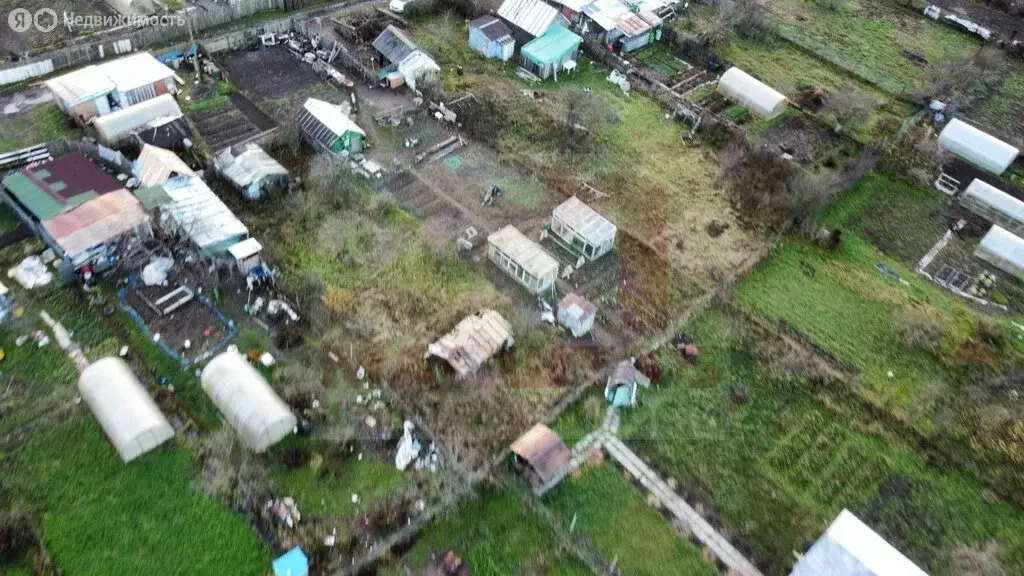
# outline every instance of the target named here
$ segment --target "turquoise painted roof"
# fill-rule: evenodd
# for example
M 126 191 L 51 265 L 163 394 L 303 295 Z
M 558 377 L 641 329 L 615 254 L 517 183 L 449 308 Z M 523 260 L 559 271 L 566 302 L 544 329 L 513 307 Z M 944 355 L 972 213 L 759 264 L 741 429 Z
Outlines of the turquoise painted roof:
M 275 560 L 272 565 L 275 576 L 308 576 L 308 561 L 307 557 L 300 547 L 295 547 Z
M 568 53 L 575 51 L 582 41 L 580 37 L 567 29 L 560 26 L 552 26 L 546 33 L 523 46 L 522 55 L 539 66 L 544 66 L 559 61 Z
M 632 402 L 632 387 L 628 385 L 620 385 L 609 391 L 609 402 L 615 407 L 622 408 L 631 406 Z

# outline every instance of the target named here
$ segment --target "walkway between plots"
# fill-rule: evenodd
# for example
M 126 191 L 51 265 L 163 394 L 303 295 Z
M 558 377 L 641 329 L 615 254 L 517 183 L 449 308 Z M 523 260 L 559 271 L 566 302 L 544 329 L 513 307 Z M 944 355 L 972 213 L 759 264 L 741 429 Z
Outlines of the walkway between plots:
M 738 551 L 701 516 L 677 494 L 638 456 L 617 437 L 620 421 L 620 417 L 617 410 L 610 407 L 605 420 L 601 427 L 587 435 L 573 447 L 571 460 L 565 471 L 566 476 L 583 464 L 587 459 L 587 455 L 595 448 L 602 448 L 645 487 L 676 518 L 733 573 L 745 576 L 761 576 L 759 570 Z

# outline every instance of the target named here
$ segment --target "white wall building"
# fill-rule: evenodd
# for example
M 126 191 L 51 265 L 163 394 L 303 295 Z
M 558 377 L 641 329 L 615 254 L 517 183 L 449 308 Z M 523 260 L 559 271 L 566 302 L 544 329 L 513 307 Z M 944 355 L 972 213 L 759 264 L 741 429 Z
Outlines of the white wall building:
M 938 139 L 938 145 L 969 163 L 993 174 L 1000 175 L 1014 162 L 1019 154 L 1019 149 L 993 136 L 958 119 L 952 119 L 941 132 Z
M 203 390 L 211 399 L 247 447 L 256 452 L 263 452 L 292 432 L 297 423 L 297 419 L 289 407 L 277 395 L 262 376 L 248 362 L 241 354 L 234 350 L 228 350 L 213 358 L 202 371 L 200 380 Z
M 786 109 L 787 101 L 785 96 L 737 67 L 732 67 L 721 76 L 718 83 L 718 91 L 731 100 L 741 105 L 756 116 L 764 118 L 771 118 L 780 114 Z
M 153 449 L 174 436 L 174 430 L 155 403 L 124 361 L 115 357 L 107 357 L 94 362 L 83 371 L 78 382 L 79 392 L 124 462 L 128 462 Z

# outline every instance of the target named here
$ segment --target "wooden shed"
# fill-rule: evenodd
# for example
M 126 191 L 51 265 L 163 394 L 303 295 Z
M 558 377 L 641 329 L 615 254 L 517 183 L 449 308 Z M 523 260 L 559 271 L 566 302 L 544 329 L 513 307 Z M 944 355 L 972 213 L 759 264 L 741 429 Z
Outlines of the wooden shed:
M 531 485 L 536 490 L 540 489 L 557 478 L 571 459 L 571 451 L 556 433 L 543 424 L 537 424 L 527 432 L 517 439 L 511 446 L 511 463 L 514 469 L 521 474 Z
M 552 289 L 558 275 L 559 263 L 538 244 L 528 238 L 513 226 L 510 225 L 488 236 L 488 258 L 533 294 L 538 294 Z
M 469 26 L 469 36 L 468 40 L 470 48 L 488 58 L 496 58 L 506 62 L 512 58 L 515 47 L 515 40 L 509 27 L 500 19 L 492 15 L 486 15 L 472 21 Z

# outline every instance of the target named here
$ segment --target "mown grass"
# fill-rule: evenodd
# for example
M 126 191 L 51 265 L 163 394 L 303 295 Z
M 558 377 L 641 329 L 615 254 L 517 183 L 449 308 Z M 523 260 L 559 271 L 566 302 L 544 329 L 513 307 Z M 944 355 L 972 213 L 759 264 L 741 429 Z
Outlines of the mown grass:
M 453 548 L 474 576 L 503 576 L 511 574 L 545 574 L 549 576 L 582 576 L 591 574 L 588 568 L 568 552 L 560 549 L 556 534 L 537 515 L 532 512 L 511 492 L 507 491 L 489 491 L 464 502 L 423 531 L 414 545 L 395 565 L 385 570 L 384 574 L 395 575 L 404 574 L 400 566 L 409 566 L 420 572 L 424 570 L 431 552 L 443 552 Z
M 624 574 L 639 576 L 677 575 L 682 576 L 712 575 L 719 574 L 718 569 L 704 560 L 698 547 L 675 531 L 659 511 L 649 505 L 640 489 L 634 486 L 609 462 L 595 467 L 584 468 L 579 476 L 570 477 L 545 497 L 545 504 L 568 529 L 574 514 L 577 518 L 574 532 L 586 537 L 605 559 L 619 558 L 618 566 Z
M 24 498 L 41 525 L 43 537 L 61 571 L 69 576 L 106 576 L 113 574 L 217 575 L 230 574 L 261 576 L 266 573 L 272 554 L 257 540 L 244 520 L 196 490 L 199 470 L 189 454 L 174 442 L 124 465 L 93 419 L 88 417 L 56 425 L 20 444 L 4 461 L 5 478 L 14 492 Z
M 82 134 L 80 129 L 71 125 L 68 117 L 54 104 L 38 107 L 13 117 L 5 117 L 0 124 L 0 153 L 8 152 L 29 146 L 62 140 L 72 140 L 80 138 Z
M 793 551 L 799 551 L 816 538 L 840 510 L 847 507 L 931 574 L 949 574 L 949 552 L 960 546 L 978 546 L 991 539 L 999 544 L 998 559 L 1008 574 L 1024 571 L 1024 513 L 1016 506 L 987 497 L 985 488 L 969 475 L 953 468 L 935 468 L 901 437 L 889 431 L 840 388 L 819 385 L 781 372 L 781 367 L 754 350 L 765 337 L 740 317 L 714 308 L 701 314 L 685 327 L 701 348 L 701 361 L 695 366 L 682 364 L 669 349 L 660 354 L 666 376 L 660 386 L 644 393 L 640 408 L 625 413 L 621 433 L 636 450 L 651 459 L 656 467 L 679 480 L 689 500 L 713 504 L 732 541 L 751 554 L 768 573 L 786 573 L 793 562 Z M 729 386 L 745 388 L 748 402 L 739 406 L 730 400 Z

